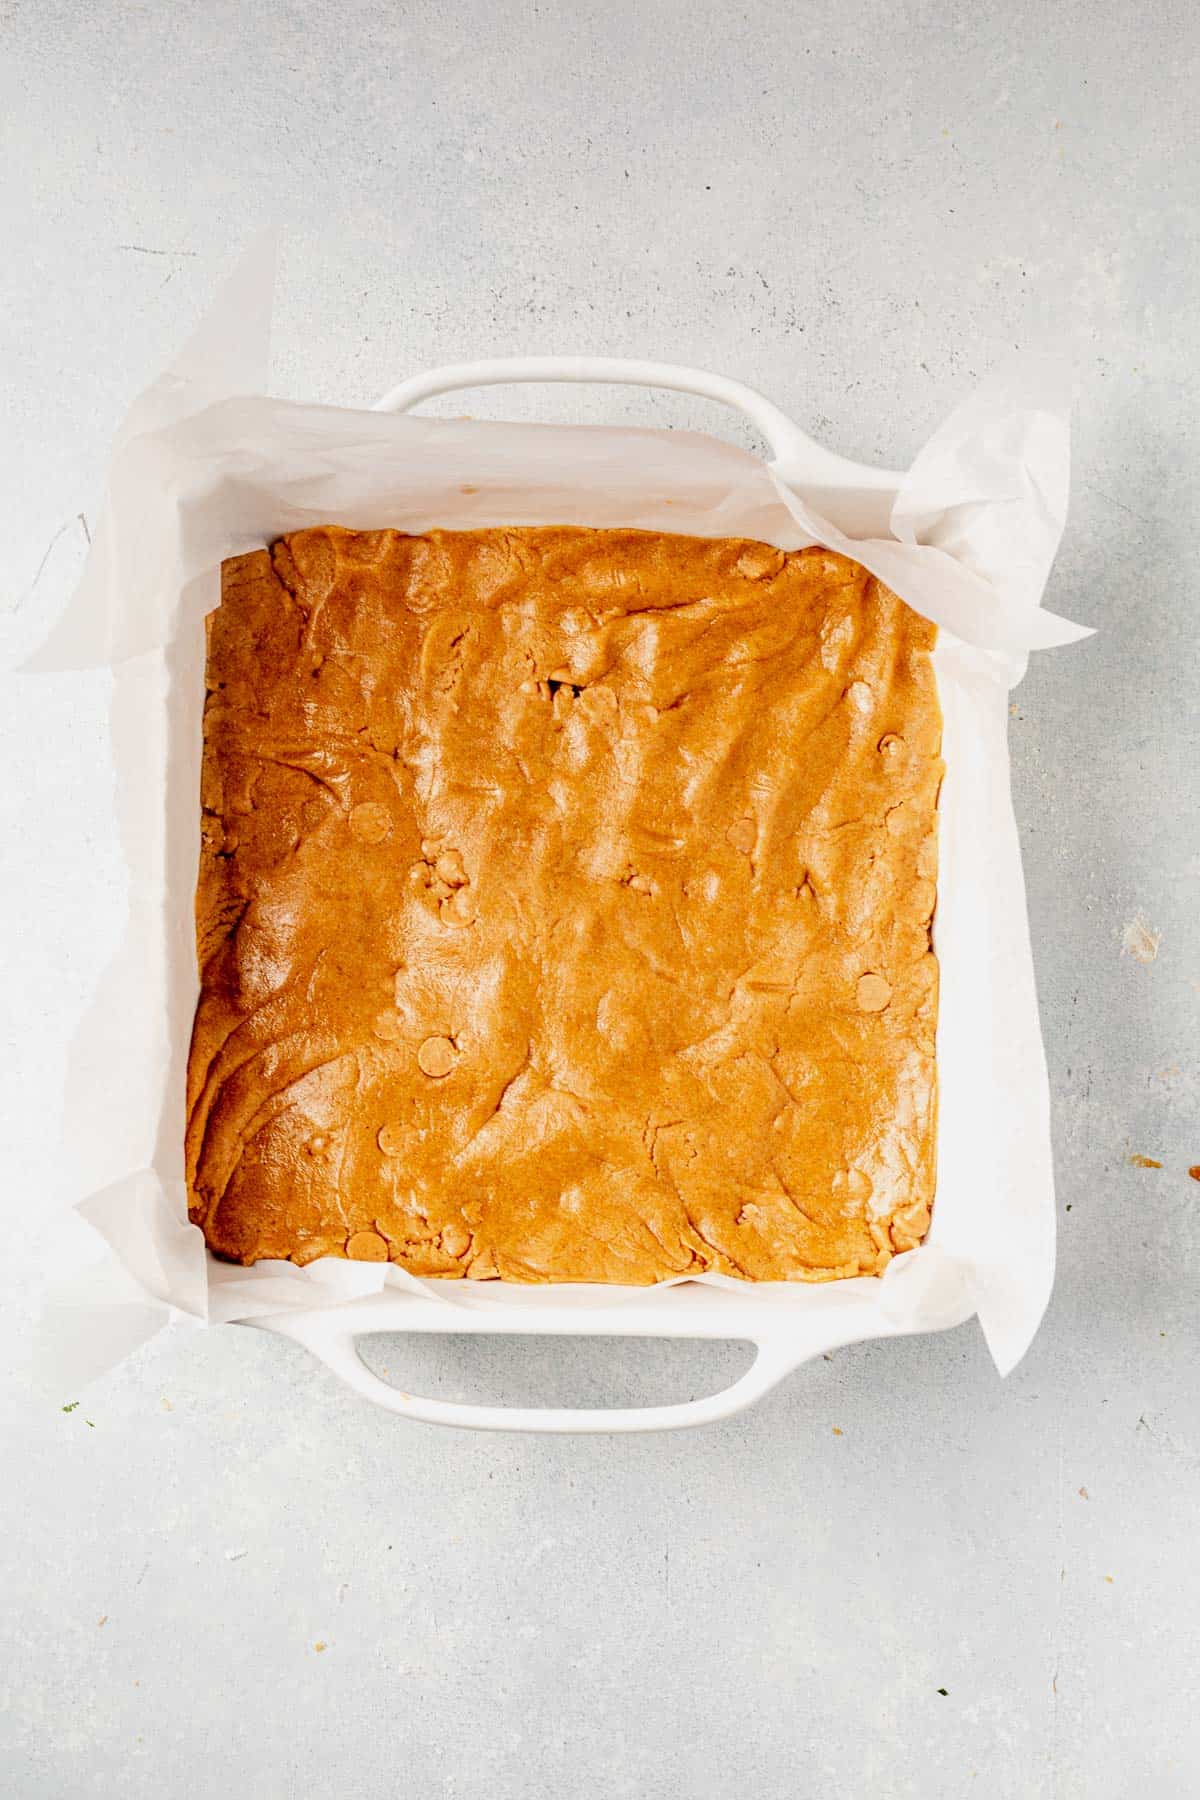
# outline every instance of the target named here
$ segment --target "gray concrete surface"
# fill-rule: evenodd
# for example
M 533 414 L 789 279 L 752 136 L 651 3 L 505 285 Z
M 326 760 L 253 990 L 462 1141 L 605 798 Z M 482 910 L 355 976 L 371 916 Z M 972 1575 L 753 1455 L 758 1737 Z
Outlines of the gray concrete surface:
M 298 1350 L 246 1330 L 164 1337 L 83 1394 L 29 1395 L 27 1331 L 49 1272 L 92 1256 L 57 1149 L 56 1098 L 68 1032 L 115 941 L 122 904 L 103 751 L 104 682 L 82 677 L 5 683 L 2 732 L 6 1359 L 0 1790 L 24 1800 L 410 1795 L 869 1800 L 1182 1800 L 1199 1792 L 1196 1321 L 1200 1244 L 1200 1003 L 1197 602 L 1197 19 L 1192 5 L 1083 0 L 986 8 L 877 0 L 385 4 L 383 0 L 221 0 L 166 8 L 113 0 L 6 0 L 0 6 L 3 157 L 3 652 L 10 665 L 38 641 L 78 574 L 109 435 L 134 391 L 163 363 L 253 229 L 277 221 L 286 234 L 275 382 L 284 393 L 365 402 L 406 371 L 474 353 L 590 349 L 709 364 L 759 384 L 839 450 L 897 464 L 1005 348 L 1060 330 L 1074 347 L 1080 381 L 1074 511 L 1049 603 L 1102 629 L 1087 646 L 1038 660 L 1017 698 L 1012 745 L 1054 1095 L 1061 1234 L 1061 1276 L 1046 1325 L 1022 1368 L 1000 1384 L 975 1331 L 847 1351 L 800 1373 L 750 1416 L 686 1437 L 540 1441 L 410 1429 L 348 1398 Z M 582 1351 L 447 1343 L 386 1352 L 392 1371 L 452 1393 L 661 1398 L 716 1385 L 740 1351 Z M 709 421 L 703 407 L 617 392 L 484 399 L 553 415 Z M 1162 940 L 1152 963 L 1122 953 L 1122 931 L 1140 915 Z

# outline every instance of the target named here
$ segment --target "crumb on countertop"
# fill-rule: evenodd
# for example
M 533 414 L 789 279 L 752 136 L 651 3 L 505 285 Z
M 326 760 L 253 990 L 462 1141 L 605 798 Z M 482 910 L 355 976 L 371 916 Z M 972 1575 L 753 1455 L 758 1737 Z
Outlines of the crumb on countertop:
M 1157 957 L 1163 933 L 1153 931 L 1140 913 L 1125 924 L 1122 934 L 1122 952 L 1142 964 L 1152 963 Z

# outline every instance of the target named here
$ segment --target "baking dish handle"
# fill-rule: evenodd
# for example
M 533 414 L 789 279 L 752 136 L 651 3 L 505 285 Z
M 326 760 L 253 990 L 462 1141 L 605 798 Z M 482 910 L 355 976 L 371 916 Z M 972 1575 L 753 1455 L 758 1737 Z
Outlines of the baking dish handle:
M 750 1368 L 727 1388 L 699 1399 L 663 1405 L 616 1409 L 534 1408 L 446 1401 L 413 1395 L 376 1376 L 362 1361 L 358 1348 L 359 1332 L 334 1308 L 257 1320 L 252 1323 L 302 1344 L 358 1395 L 399 1416 L 428 1423 L 478 1429 L 554 1433 L 641 1432 L 703 1425 L 724 1419 L 758 1401 L 786 1375 L 820 1351 L 813 1343 L 798 1344 L 794 1338 L 754 1339 L 757 1354 Z
M 848 485 L 858 489 L 894 490 L 902 483 L 902 475 L 861 465 L 831 453 L 812 440 L 765 396 L 732 378 L 684 366 L 642 360 L 601 357 L 558 356 L 497 358 L 440 367 L 400 383 L 375 403 L 373 411 L 405 412 L 435 396 L 462 389 L 528 382 L 622 384 L 664 388 L 704 397 L 741 411 L 759 431 L 771 450 L 773 472 L 790 484 L 819 487 Z

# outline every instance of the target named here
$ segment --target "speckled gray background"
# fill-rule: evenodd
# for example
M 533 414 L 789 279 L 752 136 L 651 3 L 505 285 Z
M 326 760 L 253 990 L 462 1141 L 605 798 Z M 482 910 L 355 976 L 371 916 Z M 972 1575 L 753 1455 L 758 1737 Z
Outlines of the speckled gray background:
M 0 716 L 5 872 L 3 1280 L 8 1320 L 0 1790 L 24 1800 L 410 1795 L 868 1800 L 1188 1800 L 1199 1791 L 1196 1356 L 1200 1141 L 1197 566 L 1197 16 L 1190 2 L 1079 0 L 983 8 L 919 1 L 498 2 L 2 0 L 0 329 L 9 412 L 2 445 L 1 646 L 10 664 L 36 644 L 78 574 L 109 436 L 132 395 L 166 359 L 254 229 L 275 221 L 285 230 L 275 383 L 283 393 L 362 402 L 415 368 L 472 354 L 585 350 L 692 361 L 750 379 L 840 451 L 897 465 L 1006 347 L 1061 333 L 1075 352 L 1080 386 L 1073 514 L 1049 603 L 1102 635 L 1037 661 L 1019 696 L 1011 737 L 1053 1088 L 1062 1266 L 1048 1322 L 1019 1372 L 999 1383 L 973 1325 L 934 1339 L 854 1348 L 800 1372 L 751 1414 L 694 1435 L 537 1441 L 409 1428 L 350 1399 L 297 1348 L 245 1330 L 163 1337 L 83 1394 L 27 1395 L 27 1331 L 48 1271 L 92 1256 L 57 1148 L 56 1099 L 69 1030 L 116 939 L 122 901 L 103 751 L 104 683 L 88 677 L 8 681 Z M 630 1400 L 712 1388 L 740 1364 L 740 1350 L 442 1343 L 388 1351 L 392 1371 L 449 1394 Z M 697 403 L 617 391 L 485 396 L 474 410 L 729 425 Z M 1162 941 L 1152 964 L 1122 954 L 1122 930 L 1140 914 Z

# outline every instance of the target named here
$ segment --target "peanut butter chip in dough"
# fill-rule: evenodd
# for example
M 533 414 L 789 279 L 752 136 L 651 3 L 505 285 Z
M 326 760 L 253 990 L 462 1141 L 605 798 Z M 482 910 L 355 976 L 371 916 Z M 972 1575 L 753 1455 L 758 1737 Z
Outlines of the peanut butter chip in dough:
M 755 543 L 750 545 L 739 555 L 736 566 L 738 573 L 749 579 L 758 580 L 778 575 L 784 566 L 785 558 L 781 552 L 765 544 Z
M 386 1042 L 397 1042 L 402 1034 L 402 1023 L 398 1013 L 394 1010 L 385 1010 L 378 1014 L 373 1023 L 373 1034 Z
M 466 884 L 467 879 L 460 855 L 457 851 L 444 852 L 435 859 L 435 874 L 452 887 L 460 887 Z
M 386 1240 L 376 1232 L 369 1230 L 364 1230 L 352 1234 L 346 1241 L 346 1255 L 353 1260 L 372 1261 L 376 1262 L 388 1260 L 388 1248 Z
M 455 1064 L 455 1050 L 451 1040 L 445 1037 L 430 1037 L 423 1042 L 417 1051 L 417 1062 L 423 1073 L 434 1079 L 445 1077 Z
M 467 1250 L 471 1242 L 470 1233 L 463 1224 L 451 1222 L 441 1230 L 441 1243 L 443 1248 L 450 1257 L 458 1258 Z
M 465 927 L 473 924 L 476 916 L 474 904 L 466 888 L 459 887 L 441 901 L 439 910 L 441 919 L 446 923 L 455 926 Z
M 406 1141 L 406 1134 L 402 1126 L 392 1122 L 381 1127 L 377 1133 L 377 1143 L 380 1150 L 386 1157 L 402 1154 Z
M 349 822 L 352 833 L 364 842 L 372 844 L 378 843 L 388 836 L 391 828 L 391 820 L 387 808 L 380 802 L 364 802 L 354 807 L 350 813 Z
M 928 920 L 932 915 L 936 901 L 936 889 L 932 881 L 917 878 L 899 898 L 897 902 L 897 910 L 903 918 L 919 923 Z
M 737 851 L 748 854 L 754 847 L 758 833 L 752 819 L 742 818 L 730 825 L 725 834 L 727 842 Z
M 886 1008 L 890 1001 L 892 990 L 886 979 L 876 973 L 868 972 L 859 977 L 856 990 L 857 1003 L 860 1009 L 866 1012 L 878 1012 Z

